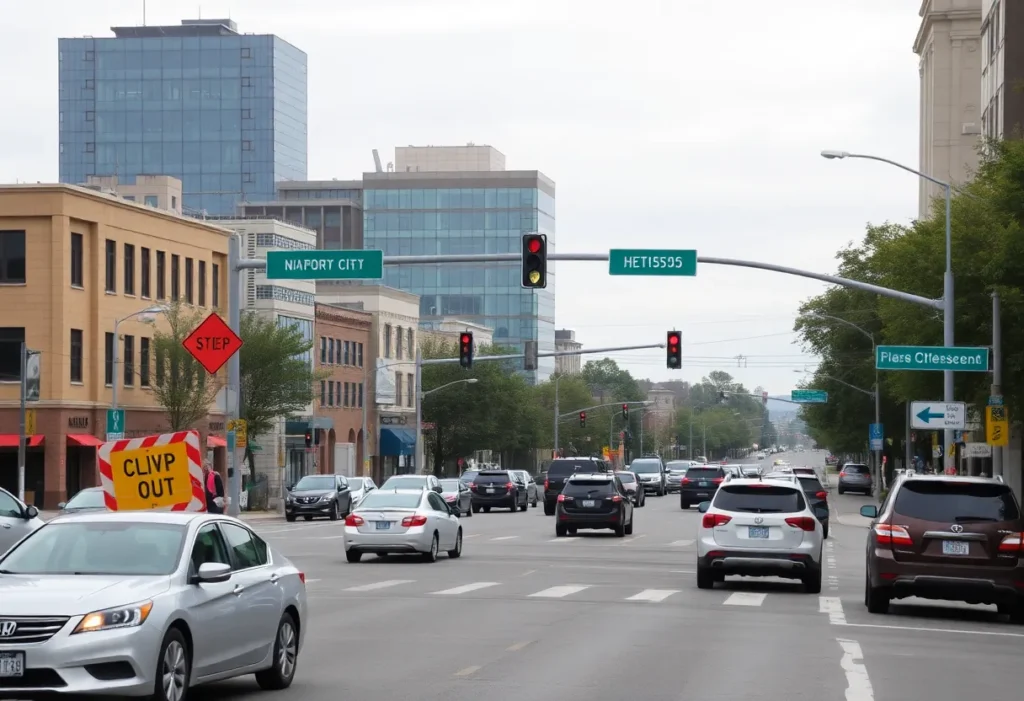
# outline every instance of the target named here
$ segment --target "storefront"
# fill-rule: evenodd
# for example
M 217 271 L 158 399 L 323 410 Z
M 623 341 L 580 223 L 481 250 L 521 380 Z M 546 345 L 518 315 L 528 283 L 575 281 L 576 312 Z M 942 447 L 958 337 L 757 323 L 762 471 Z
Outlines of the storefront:
M 389 477 L 396 474 L 405 474 L 415 472 L 414 460 L 416 439 L 414 427 L 415 418 L 407 414 L 387 414 L 381 413 L 379 419 L 380 428 L 379 441 L 379 449 L 380 461 L 375 478 L 380 484 Z

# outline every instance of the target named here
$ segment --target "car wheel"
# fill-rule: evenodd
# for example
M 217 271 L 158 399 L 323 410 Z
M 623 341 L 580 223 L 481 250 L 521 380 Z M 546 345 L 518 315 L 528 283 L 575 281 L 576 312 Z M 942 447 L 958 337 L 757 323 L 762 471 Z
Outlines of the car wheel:
M 614 527 L 615 536 L 621 538 L 626 535 L 625 526 L 623 525 L 619 525 Z
M 697 570 L 697 587 L 700 589 L 714 589 L 715 578 L 714 574 L 709 568 L 698 565 Z
M 528 503 L 524 503 L 520 508 L 520 509 L 522 512 L 526 512 L 528 510 L 529 506 L 529 504 Z
M 156 676 L 152 700 L 157 701 L 185 701 L 189 692 L 191 667 L 188 647 L 184 636 L 178 628 L 170 628 L 164 638 L 157 661 Z
M 474 510 L 471 506 L 466 510 L 465 515 L 467 517 L 472 517 Z
M 565 537 L 567 534 L 567 530 L 565 526 L 558 524 L 560 525 L 556 525 L 556 537 Z
M 804 587 L 806 592 L 812 594 L 819 594 L 821 591 L 822 581 L 822 571 L 820 565 L 812 568 L 802 579 Z
M 550 506 L 545 502 L 544 509 L 544 514 L 547 516 L 553 516 L 555 513 L 555 506 Z
M 823 524 L 823 538 L 827 539 L 829 536 L 829 526 L 827 523 Z
M 286 521 L 288 522 L 292 522 L 296 521 L 296 515 L 292 514 L 286 514 Z
M 687 501 L 681 499 L 680 504 L 680 508 L 684 510 L 688 509 L 690 505 Z
M 537 508 L 538 504 L 538 500 L 536 499 L 534 499 L 531 504 L 532 509 L 533 508 Z
M 843 495 L 845 492 L 845 491 L 841 486 L 836 488 L 839 495 Z
M 295 622 L 291 614 L 285 611 L 280 620 L 273 652 L 273 665 L 268 669 L 256 672 L 255 678 L 260 688 L 264 690 L 283 690 L 290 686 L 294 677 L 297 665 L 298 651 L 298 634 Z
M 579 531 L 575 528 L 571 527 L 567 527 L 567 531 L 568 535 L 572 536 L 576 536 L 578 532 Z
M 350 551 L 346 551 L 346 558 L 349 563 L 356 563 L 360 562 L 362 556 L 361 552 L 349 550 Z
M 336 521 L 339 519 L 340 511 L 337 501 L 332 503 L 329 515 L 329 519 L 332 521 Z
M 463 539 L 463 533 L 461 527 L 457 533 L 455 548 L 447 551 L 447 554 L 450 559 L 455 559 L 460 557 L 462 553 Z
M 631 522 L 625 526 L 624 529 L 624 534 L 627 535 L 632 535 L 633 533 L 633 523 Z
M 431 542 L 430 549 L 427 553 L 422 553 L 422 558 L 425 562 L 429 562 L 431 563 L 436 562 L 439 550 L 439 538 L 436 532 L 433 535 Z
M 471 505 L 471 509 L 473 513 L 477 513 L 480 511 L 480 507 L 477 505 Z
M 865 583 L 865 604 L 869 612 L 875 614 L 884 614 L 888 612 L 890 599 L 883 589 L 872 587 L 870 581 L 870 576 L 866 574 Z
M 492 507 L 486 506 L 483 507 L 483 512 L 485 513 L 489 513 L 491 508 Z

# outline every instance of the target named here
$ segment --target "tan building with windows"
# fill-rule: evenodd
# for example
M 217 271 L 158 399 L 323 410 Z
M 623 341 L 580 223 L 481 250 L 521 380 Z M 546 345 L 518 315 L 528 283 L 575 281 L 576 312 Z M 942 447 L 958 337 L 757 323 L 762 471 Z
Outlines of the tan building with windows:
M 148 388 L 153 378 L 152 338 L 160 320 L 159 310 L 147 320 L 141 312 L 176 299 L 211 312 L 226 305 L 228 230 L 83 187 L 48 185 L 0 185 L 0 357 L 0 485 L 13 491 L 17 488 L 21 343 L 41 354 L 39 401 L 31 402 L 26 470 L 26 501 L 50 510 L 82 488 L 98 484 L 94 449 L 106 435 L 106 410 L 111 407 L 113 383 L 118 384 L 118 405 L 125 410 L 125 427 L 128 438 L 165 431 L 167 418 Z M 224 416 L 213 413 L 198 427 L 210 447 L 223 446 Z M 113 365 L 114 342 L 119 348 L 118 366 Z

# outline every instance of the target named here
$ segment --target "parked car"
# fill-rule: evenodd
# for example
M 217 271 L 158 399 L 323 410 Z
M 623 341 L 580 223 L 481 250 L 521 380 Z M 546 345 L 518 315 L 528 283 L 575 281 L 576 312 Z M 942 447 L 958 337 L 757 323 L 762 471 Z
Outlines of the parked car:
M 5 552 L 24 537 L 35 531 L 43 525 L 44 521 L 39 517 L 39 513 L 35 506 L 27 505 L 9 492 L 0 487 L 0 553 Z
M 286 496 L 285 511 L 286 520 L 293 523 L 300 515 L 308 522 L 315 517 L 326 517 L 333 521 L 342 518 L 352 511 L 352 496 L 346 479 L 339 475 L 317 475 L 305 475 L 295 484 L 288 488 Z

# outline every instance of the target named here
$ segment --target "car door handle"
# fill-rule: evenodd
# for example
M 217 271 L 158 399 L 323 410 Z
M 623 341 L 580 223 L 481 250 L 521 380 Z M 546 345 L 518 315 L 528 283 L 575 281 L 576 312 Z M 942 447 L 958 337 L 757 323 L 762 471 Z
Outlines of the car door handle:
M 241 595 L 244 591 L 245 587 L 238 585 L 237 584 L 233 590 L 233 594 L 237 596 Z
M 12 525 L 5 523 L 1 526 L 5 529 L 10 529 Z
M 275 584 L 279 581 L 279 575 L 275 573 L 271 575 L 269 579 L 270 583 Z

